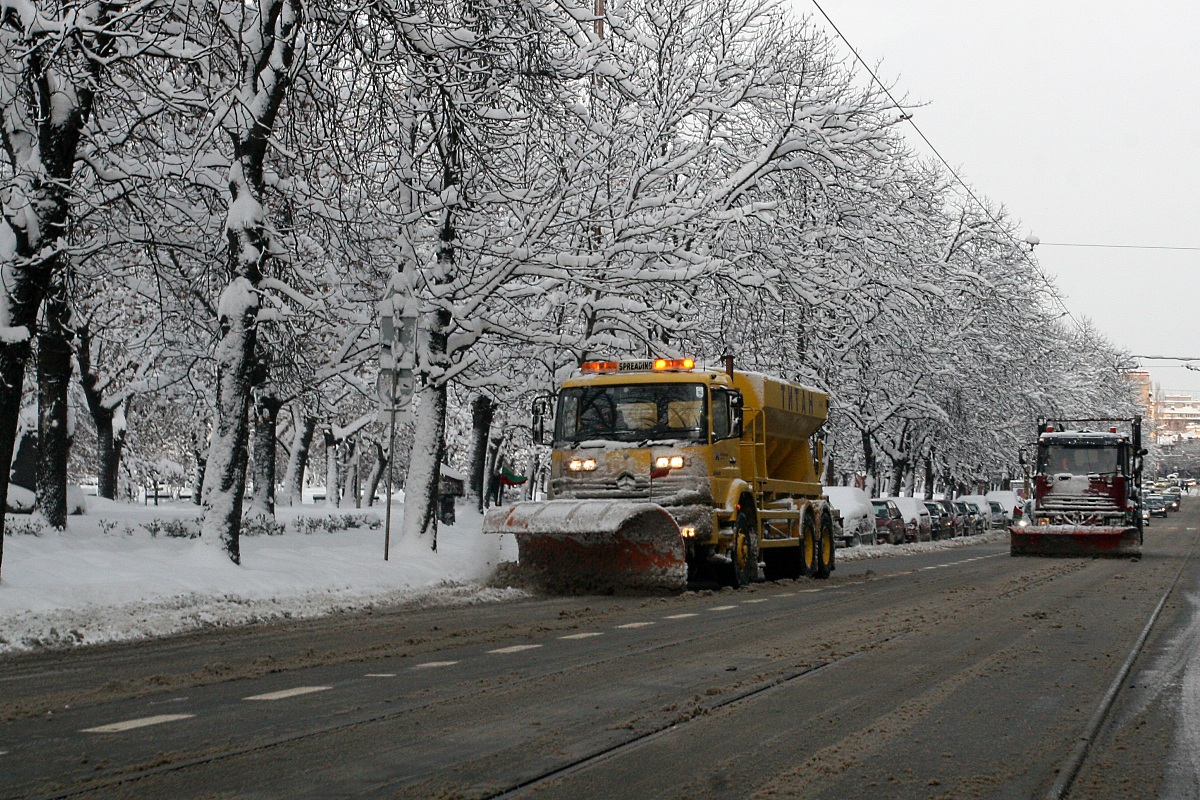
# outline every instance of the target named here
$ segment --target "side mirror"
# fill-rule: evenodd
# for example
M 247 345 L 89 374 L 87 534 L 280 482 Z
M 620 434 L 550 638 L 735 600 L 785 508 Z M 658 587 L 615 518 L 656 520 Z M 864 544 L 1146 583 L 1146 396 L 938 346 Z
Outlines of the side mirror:
M 546 428 L 546 419 L 548 416 L 548 401 L 543 398 L 535 399 L 532 405 L 531 412 L 532 423 L 531 426 L 531 435 L 534 443 L 542 445 L 549 444 Z
M 729 394 L 730 413 L 731 417 L 730 424 L 730 438 L 735 438 L 739 439 L 743 436 L 744 416 L 744 400 L 741 392 L 737 390 L 733 390 Z

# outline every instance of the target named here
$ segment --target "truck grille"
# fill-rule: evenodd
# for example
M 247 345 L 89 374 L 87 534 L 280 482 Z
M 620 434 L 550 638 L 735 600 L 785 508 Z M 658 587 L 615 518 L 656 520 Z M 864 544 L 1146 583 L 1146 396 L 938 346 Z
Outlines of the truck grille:
M 652 484 L 648 475 L 634 475 L 627 471 L 617 476 L 564 478 L 552 480 L 550 488 L 554 499 L 626 499 L 656 501 L 660 499 L 668 499 L 681 492 L 695 493 L 699 492 L 707 496 L 704 502 L 711 502 L 707 498 L 711 491 L 708 481 L 692 475 L 669 476 L 655 479 Z
M 1062 495 L 1050 494 L 1044 496 L 1039 506 L 1039 511 L 1050 512 L 1082 512 L 1099 513 L 1119 511 L 1123 510 L 1109 497 L 1098 495 Z

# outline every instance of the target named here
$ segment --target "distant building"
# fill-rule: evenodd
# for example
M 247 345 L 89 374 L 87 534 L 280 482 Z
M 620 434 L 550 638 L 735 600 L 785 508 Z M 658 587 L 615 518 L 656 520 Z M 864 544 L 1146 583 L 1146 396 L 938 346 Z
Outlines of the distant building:
M 1145 371 L 1131 371 L 1126 374 L 1134 386 L 1138 396 L 1138 401 L 1143 410 L 1143 418 L 1152 424 L 1156 421 L 1154 389 L 1149 372 Z

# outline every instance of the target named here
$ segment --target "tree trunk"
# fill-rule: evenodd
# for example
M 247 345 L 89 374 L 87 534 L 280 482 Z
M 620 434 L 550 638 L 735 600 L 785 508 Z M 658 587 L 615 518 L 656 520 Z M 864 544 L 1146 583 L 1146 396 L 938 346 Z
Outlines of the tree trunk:
M 414 435 L 405 485 L 405 498 L 402 531 L 404 537 L 411 539 L 431 538 L 436 551 L 437 503 L 441 463 L 444 455 L 444 431 L 447 402 L 447 389 L 445 384 L 424 385 L 416 391 L 416 401 Z
M 303 489 L 305 473 L 317 422 L 316 417 L 304 415 L 298 407 L 295 412 L 299 424 L 295 425 L 295 436 L 289 458 L 285 480 L 285 491 L 289 504 L 297 506 L 303 504 Z
M 402 535 L 410 539 L 431 538 L 431 548 L 436 551 L 438 490 L 440 482 L 440 470 L 445 454 L 444 436 L 448 390 L 445 383 L 429 379 L 426 374 L 415 394 L 416 400 L 414 430 L 405 485 L 405 501 L 402 528 Z M 450 315 L 443 309 L 426 316 L 424 328 L 417 336 L 424 341 L 424 348 L 418 347 L 418 351 L 423 353 L 427 365 L 442 365 L 446 358 Z
M 10 471 L 9 466 L 12 462 L 20 413 L 20 405 L 25 367 L 28 360 L 30 347 L 27 340 L 22 342 L 0 342 L 0 467 L 0 517 L 0 570 L 3 562 L 4 522 L 7 516 L 3 512 L 7 507 L 7 498 Z
M 864 458 L 864 468 L 866 475 L 866 490 L 869 496 L 875 497 L 876 488 L 875 486 L 877 475 L 877 464 L 870 432 L 862 429 L 861 434 Z
M 358 452 L 357 439 L 351 438 L 346 442 L 345 457 L 340 463 L 338 491 L 339 499 L 338 507 L 359 507 L 354 498 L 357 491 L 358 476 L 357 472 Z
M 331 429 L 326 429 L 323 433 L 326 455 L 326 493 L 325 506 L 332 508 L 339 507 L 340 501 L 337 448 L 337 441 Z
M 890 490 L 891 496 L 900 496 L 903 486 L 904 478 L 907 467 L 907 458 L 898 458 L 893 461 L 893 472 Z
M 375 459 L 367 480 L 366 495 L 368 507 L 373 507 L 374 502 L 384 470 L 390 467 L 387 456 L 381 443 L 373 440 L 372 444 L 375 451 Z
M 926 500 L 933 500 L 935 477 L 935 471 L 933 465 L 933 461 L 932 457 L 925 457 L 924 461 L 925 473 L 925 487 L 924 496 Z
M 218 308 L 220 338 L 216 350 L 216 410 L 203 491 L 205 508 L 201 528 L 204 535 L 219 536 L 233 563 L 240 563 L 240 530 L 248 451 L 248 414 L 252 389 L 265 378 L 261 373 L 263 360 L 257 359 L 257 317 L 260 305 L 259 292 L 270 243 L 262 201 L 265 189 L 264 166 L 269 143 L 279 111 L 290 89 L 292 68 L 303 16 L 296 0 L 264 0 L 255 7 L 258 17 L 257 36 L 246 42 L 250 50 L 242 59 L 242 82 L 253 94 L 241 101 L 242 116 L 230 119 L 237 126 L 231 134 L 234 159 L 228 170 L 229 207 L 225 225 L 230 282 L 221 293 Z
M 488 395 L 480 394 L 475 397 L 472 404 L 472 447 L 470 460 L 469 483 L 465 490 L 474 500 L 478 510 L 482 512 L 485 506 L 484 500 L 487 493 L 485 479 L 490 431 L 494 415 L 495 404 Z
M 67 393 L 71 375 L 71 348 L 68 324 L 70 316 L 62 288 L 56 288 L 53 295 L 45 301 L 43 323 L 38 335 L 37 373 L 38 391 L 38 440 L 36 493 L 38 510 L 53 529 L 64 530 L 67 524 L 67 500 L 66 496 L 67 464 L 70 446 L 69 438 Z
M 264 395 L 259 397 L 255 405 L 255 428 L 253 445 L 254 451 L 254 486 L 250 506 L 250 514 L 261 516 L 275 516 L 276 443 L 276 432 L 278 420 L 278 411 L 283 405 L 279 399 L 270 395 Z
M 202 533 L 220 540 L 234 564 L 240 564 L 240 533 L 248 451 L 248 414 L 255 370 L 256 324 L 258 297 L 253 281 L 239 276 L 222 292 L 220 325 L 221 337 L 217 347 L 217 393 L 216 414 L 208 455 L 203 491 L 205 510 L 202 523 Z M 230 230 L 230 237 L 240 239 L 238 230 Z M 235 254 L 243 251 L 231 243 L 231 251 Z

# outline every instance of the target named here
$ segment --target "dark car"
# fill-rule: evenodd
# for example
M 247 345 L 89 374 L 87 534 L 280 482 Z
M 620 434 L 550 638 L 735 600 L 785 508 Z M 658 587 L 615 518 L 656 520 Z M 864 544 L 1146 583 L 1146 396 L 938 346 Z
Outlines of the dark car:
M 969 504 L 964 501 L 956 501 L 954 504 L 964 518 L 964 535 L 977 535 L 986 531 L 987 527 L 978 510 L 973 504 Z
M 954 502 L 944 499 L 936 501 L 945 511 L 951 520 L 953 528 L 953 536 L 960 537 L 964 535 L 966 523 L 966 516 L 959 510 Z
M 1180 507 L 1181 495 L 1181 490 L 1177 487 L 1169 487 L 1162 492 L 1162 495 L 1169 511 L 1178 511 Z
M 1155 494 L 1147 494 L 1143 501 L 1144 506 L 1149 510 L 1151 517 L 1156 516 L 1167 517 L 1168 513 L 1168 505 L 1163 495 Z
M 905 524 L 903 516 L 898 506 L 892 500 L 879 498 L 871 500 L 875 516 L 876 541 L 881 543 L 902 544 L 905 539 Z
M 924 505 L 928 509 L 931 520 L 931 534 L 933 540 L 954 538 L 954 519 L 941 504 L 934 501 L 925 501 Z

